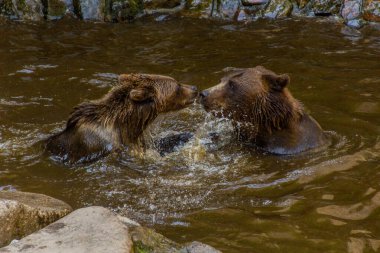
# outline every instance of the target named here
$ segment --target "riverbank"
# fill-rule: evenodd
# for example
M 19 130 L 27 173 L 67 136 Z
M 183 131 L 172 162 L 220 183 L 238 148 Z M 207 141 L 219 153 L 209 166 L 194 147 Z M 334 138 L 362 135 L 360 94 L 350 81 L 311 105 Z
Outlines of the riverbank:
M 148 15 L 155 17 L 157 21 L 162 21 L 171 16 L 182 16 L 206 19 L 217 19 L 242 22 L 251 22 L 260 19 L 281 19 L 289 17 L 332 17 L 336 20 L 352 27 L 359 28 L 369 22 L 380 22 L 380 2 L 373 0 L 0 0 L 0 16 L 13 20 L 35 21 L 50 20 L 55 20 L 69 17 L 100 22 L 129 22 Z

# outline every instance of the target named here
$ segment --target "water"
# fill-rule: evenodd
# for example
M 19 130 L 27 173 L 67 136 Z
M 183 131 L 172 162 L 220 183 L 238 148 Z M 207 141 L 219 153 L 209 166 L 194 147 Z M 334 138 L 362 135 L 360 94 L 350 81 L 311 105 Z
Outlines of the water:
M 130 24 L 102 24 L 66 20 L 55 22 L 32 24 L 4 22 L 0 27 L 0 188 L 42 193 L 64 200 L 75 208 L 91 205 L 107 206 L 161 232 L 172 239 L 182 242 L 196 240 L 208 243 L 225 252 L 374 252 L 380 248 L 380 167 L 379 163 L 380 147 L 379 131 L 380 115 L 380 29 L 372 26 L 356 31 L 323 19 L 260 21 L 250 24 L 219 23 L 202 20 L 175 19 L 159 23 L 145 20 Z M 234 142 L 230 122 L 207 115 L 198 104 L 184 110 L 160 116 L 151 127 L 147 135 L 147 139 L 183 131 L 194 131 L 196 138 L 181 149 L 162 158 L 153 150 L 147 150 L 145 154 L 131 154 L 112 155 L 91 165 L 79 167 L 68 167 L 55 162 L 41 154 L 39 142 L 63 127 L 72 107 L 85 100 L 99 98 L 115 84 L 118 74 L 134 72 L 165 74 L 202 89 L 215 85 L 224 74 L 220 71 L 227 66 L 246 67 L 262 65 L 279 73 L 289 73 L 291 77 L 290 89 L 328 133 L 334 142 L 326 150 L 290 157 L 273 156 L 261 153 Z M 216 141 L 210 138 L 209 133 L 218 131 L 222 137 Z

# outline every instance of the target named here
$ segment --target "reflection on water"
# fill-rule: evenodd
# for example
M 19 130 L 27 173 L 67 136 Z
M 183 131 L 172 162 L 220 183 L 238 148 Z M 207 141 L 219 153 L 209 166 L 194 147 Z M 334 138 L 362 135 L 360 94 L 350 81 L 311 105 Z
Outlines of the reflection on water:
M 131 24 L 96 24 L 71 21 L 37 24 L 8 23 L 0 26 L 0 177 L 0 189 L 13 189 L 44 193 L 63 200 L 77 208 L 88 205 L 104 205 L 153 227 L 173 239 L 180 241 L 200 240 L 226 252 L 370 252 L 380 250 L 379 195 L 380 167 L 379 110 L 380 29 L 369 26 L 358 31 L 343 27 L 338 24 L 305 20 L 285 21 L 260 21 L 248 25 L 219 23 L 203 20 L 176 19 L 160 23 L 141 21 Z M 146 141 L 185 131 L 194 133 L 194 138 L 184 146 L 162 158 L 152 147 L 144 153 L 132 155 L 127 150 L 121 154 L 114 154 L 91 165 L 70 168 L 54 162 L 41 154 L 40 141 L 62 128 L 73 106 L 87 99 L 98 99 L 115 84 L 119 73 L 141 72 L 169 75 L 182 82 L 195 85 L 201 90 L 219 82 L 225 67 L 249 67 L 262 65 L 279 73 L 289 73 L 291 77 L 290 89 L 295 97 L 300 99 L 331 137 L 332 144 L 324 150 L 295 156 L 272 156 L 236 143 L 231 124 L 228 120 L 208 116 L 197 103 L 181 111 L 159 116 L 146 133 Z

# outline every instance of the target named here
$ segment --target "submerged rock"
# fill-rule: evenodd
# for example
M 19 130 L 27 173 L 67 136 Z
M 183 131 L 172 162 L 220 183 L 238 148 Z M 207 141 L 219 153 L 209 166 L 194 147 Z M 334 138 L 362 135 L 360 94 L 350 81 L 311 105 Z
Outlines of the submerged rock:
M 364 10 L 363 15 L 365 20 L 369 21 L 380 22 L 380 1 L 376 0 L 364 0 Z
M 19 239 L 40 229 L 66 215 L 72 210 L 69 205 L 59 200 L 41 194 L 11 191 L 0 191 L 0 246 L 4 246 L 14 239 Z

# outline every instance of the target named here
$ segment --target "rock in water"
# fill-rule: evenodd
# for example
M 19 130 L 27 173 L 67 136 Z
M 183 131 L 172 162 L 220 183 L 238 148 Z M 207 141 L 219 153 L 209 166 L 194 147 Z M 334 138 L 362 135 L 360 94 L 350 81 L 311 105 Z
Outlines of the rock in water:
M 46 226 L 71 212 L 72 208 L 67 204 L 62 201 L 41 194 L 12 191 L 0 191 L 0 246 L 4 246 L 14 239 L 19 239 L 36 231 Z
M 15 252 L 32 253 L 50 253 L 65 252 L 69 253 L 80 252 L 102 253 L 106 252 L 119 253 L 126 253 L 131 252 L 132 242 L 129 235 L 127 226 L 124 225 L 112 211 L 102 207 L 89 207 L 76 210 L 69 215 L 37 232 L 24 238 L 18 242 L 12 243 L 7 247 L 0 249 L 0 252 L 9 253 Z
M 222 253 L 208 245 L 198 242 L 193 242 L 186 245 L 182 245 L 174 242 L 151 229 L 140 226 L 139 224 L 125 217 L 119 216 L 106 208 L 93 206 L 76 210 L 65 217 L 53 223 L 39 231 L 24 238 L 19 241 L 13 242 L 8 246 L 0 249 L 0 253 L 13 253 L 17 252 L 30 253 L 102 253 L 106 252 L 115 253 L 187 253 Z

